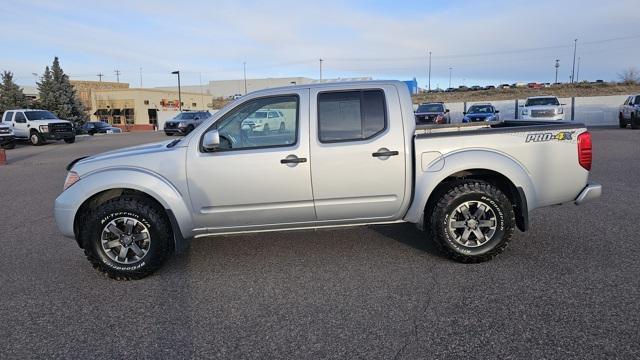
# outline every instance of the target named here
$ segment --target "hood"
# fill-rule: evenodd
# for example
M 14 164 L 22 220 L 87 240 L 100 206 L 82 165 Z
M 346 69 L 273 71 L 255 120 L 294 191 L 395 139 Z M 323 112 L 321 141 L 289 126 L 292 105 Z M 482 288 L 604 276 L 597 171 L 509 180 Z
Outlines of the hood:
M 563 106 L 561 105 L 539 105 L 535 106 L 524 106 L 524 109 L 533 110 L 544 110 L 560 108 Z
M 58 119 L 47 119 L 43 120 L 30 120 L 31 122 L 44 123 L 48 123 L 46 124 L 53 123 L 71 123 L 70 121 Z
M 484 118 L 494 116 L 496 115 L 492 113 L 467 113 L 466 116 L 469 117 L 473 117 Z
M 139 155 L 162 152 L 165 151 L 169 151 L 173 148 L 168 148 L 167 145 L 173 141 L 163 141 L 160 142 L 135 146 L 98 154 L 84 158 L 76 163 L 79 165 L 83 165 L 101 161 L 111 160 L 115 160 Z M 174 147 L 180 147 L 183 145 L 184 139 Z

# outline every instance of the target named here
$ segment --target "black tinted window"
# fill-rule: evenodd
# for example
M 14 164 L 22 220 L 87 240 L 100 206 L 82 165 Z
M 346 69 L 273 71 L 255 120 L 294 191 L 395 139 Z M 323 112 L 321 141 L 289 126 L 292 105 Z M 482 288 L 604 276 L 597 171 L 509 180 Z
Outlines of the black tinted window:
M 386 128 L 386 106 L 383 90 L 367 90 L 363 91 L 335 92 L 323 93 L 318 95 L 318 113 L 319 137 L 321 142 L 351 141 L 371 138 Z
M 12 118 L 13 112 L 6 112 L 4 116 L 3 122 L 4 120 L 4 122 L 8 122 L 12 121 Z
M 25 123 L 26 121 L 26 119 L 23 113 L 21 112 L 16 112 L 14 119 L 15 122 L 20 123 Z

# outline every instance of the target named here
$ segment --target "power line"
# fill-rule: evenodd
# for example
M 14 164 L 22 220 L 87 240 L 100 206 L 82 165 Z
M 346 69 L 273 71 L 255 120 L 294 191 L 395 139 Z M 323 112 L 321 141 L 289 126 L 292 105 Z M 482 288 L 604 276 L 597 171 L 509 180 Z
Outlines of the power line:
M 119 82 L 119 77 L 121 73 L 121 71 L 116 69 L 115 71 L 114 69 L 114 74 L 115 72 L 117 79 L 118 84 Z

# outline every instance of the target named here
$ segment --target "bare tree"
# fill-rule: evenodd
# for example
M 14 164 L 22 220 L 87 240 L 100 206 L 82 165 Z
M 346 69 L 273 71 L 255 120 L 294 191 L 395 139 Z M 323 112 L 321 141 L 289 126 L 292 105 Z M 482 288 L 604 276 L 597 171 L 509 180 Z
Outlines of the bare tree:
M 636 84 L 640 83 L 640 72 L 637 68 L 633 67 L 632 67 L 625 69 L 623 72 L 618 74 L 620 80 L 623 84 L 630 85 Z

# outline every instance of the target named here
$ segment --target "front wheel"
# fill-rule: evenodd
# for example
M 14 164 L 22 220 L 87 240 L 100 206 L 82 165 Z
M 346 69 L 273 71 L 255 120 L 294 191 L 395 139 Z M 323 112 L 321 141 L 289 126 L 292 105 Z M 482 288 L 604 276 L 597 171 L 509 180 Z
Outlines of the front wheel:
M 117 280 L 124 280 L 141 279 L 151 274 L 160 267 L 170 251 L 171 237 L 171 230 L 168 219 L 162 208 L 141 197 L 129 195 L 124 195 L 108 201 L 90 210 L 84 219 L 79 238 L 87 258 L 94 268 Z
M 39 133 L 36 131 L 32 131 L 29 139 L 32 145 L 37 146 L 43 145 L 44 144 L 44 140 L 40 133 Z
M 76 139 L 74 138 L 76 137 L 71 137 L 73 138 L 66 138 L 64 139 L 65 143 L 72 144 L 70 143 L 74 143 Z
M 626 128 L 627 125 L 622 114 L 623 113 L 619 113 L 619 127 L 622 128 Z
M 640 127 L 640 119 L 634 114 L 632 114 L 630 120 L 631 128 L 634 129 L 639 129 Z
M 513 234 L 515 221 L 515 216 L 512 205 L 506 195 L 493 185 L 486 182 L 469 180 L 455 184 L 439 198 L 430 215 L 430 222 L 429 226 L 431 237 L 445 254 L 456 261 L 467 263 L 475 263 L 489 260 L 499 254 L 505 249 Z

